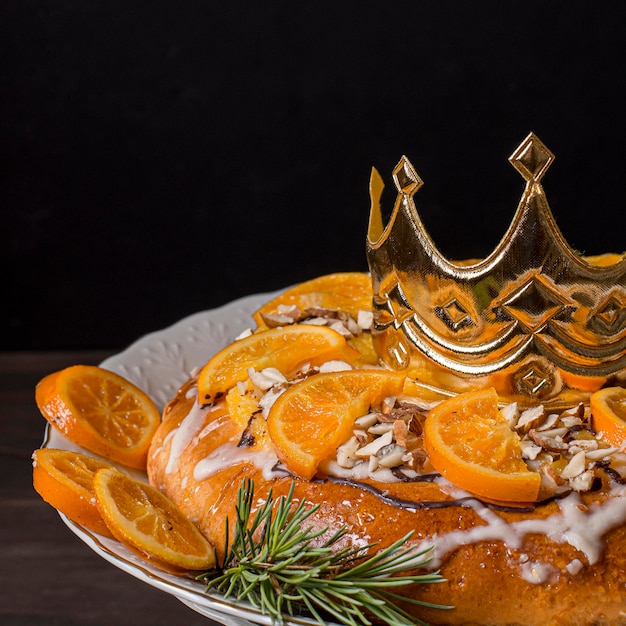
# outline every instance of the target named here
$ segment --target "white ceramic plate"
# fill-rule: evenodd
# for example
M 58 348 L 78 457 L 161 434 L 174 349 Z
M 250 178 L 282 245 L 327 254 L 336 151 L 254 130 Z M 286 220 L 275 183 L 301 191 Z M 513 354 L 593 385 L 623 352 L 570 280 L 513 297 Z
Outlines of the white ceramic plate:
M 195 314 L 182 320 L 170 327 L 145 336 L 120 353 L 105 360 L 101 365 L 129 379 L 149 394 L 161 408 L 196 367 L 201 366 L 216 352 L 253 324 L 251 313 L 276 293 L 248 296 L 216 309 Z M 190 578 L 166 573 L 137 557 L 118 542 L 96 534 L 60 515 L 68 527 L 98 555 L 129 574 L 161 590 L 171 594 L 198 613 L 227 626 L 250 626 L 254 624 L 272 624 L 271 619 L 248 605 L 225 599 L 217 594 L 206 594 L 204 585 Z M 71 442 L 51 427 L 46 434 L 45 446 L 87 452 Z M 310 619 L 293 619 L 288 624 L 314 624 Z M 138 477 L 146 479 L 145 473 L 137 472 Z

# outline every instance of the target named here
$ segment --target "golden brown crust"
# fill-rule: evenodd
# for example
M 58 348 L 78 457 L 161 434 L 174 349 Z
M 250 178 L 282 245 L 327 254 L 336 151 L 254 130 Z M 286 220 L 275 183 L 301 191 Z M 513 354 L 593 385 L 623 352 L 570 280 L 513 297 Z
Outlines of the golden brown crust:
M 528 625 L 626 625 L 626 527 L 622 525 L 604 535 L 603 557 L 595 565 L 589 565 L 585 554 L 565 541 L 555 542 L 542 533 L 527 534 L 518 547 L 507 546 L 503 541 L 491 539 L 459 546 L 443 556 L 440 571 L 448 582 L 407 589 L 407 595 L 429 602 L 455 605 L 451 611 L 407 607 L 422 619 L 433 624 Z M 237 493 L 244 476 L 255 480 L 255 493 L 261 502 L 271 487 L 275 495 L 287 493 L 292 478 L 264 479 L 262 470 L 248 461 L 221 470 L 202 480 L 194 479 L 194 467 L 224 443 L 236 444 L 241 436 L 240 430 L 230 419 L 223 406 L 202 409 L 202 424 L 196 424 L 195 434 L 177 455 L 178 467 L 168 466 L 175 431 L 192 409 L 194 399 L 184 388 L 166 408 L 162 424 L 153 441 L 148 463 L 149 480 L 178 504 L 185 514 L 194 521 L 219 552 L 223 552 L 225 517 L 233 516 Z M 415 502 L 451 500 L 434 482 L 384 483 L 369 482 L 367 488 L 328 481 L 318 482 L 296 481 L 294 495 L 320 507 L 312 519 L 315 526 L 332 530 L 347 526 L 349 540 L 386 546 L 412 530 L 415 544 L 445 535 L 459 529 L 472 529 L 486 523 L 475 509 L 468 506 L 408 509 L 384 501 L 368 488 L 381 490 L 389 496 Z M 559 504 L 552 502 L 531 512 L 497 512 L 508 523 L 546 518 L 559 512 Z M 544 582 L 529 582 L 524 578 L 532 577 L 533 563 L 550 563 Z M 582 498 L 588 504 L 601 497 L 597 493 Z M 579 572 L 571 564 L 583 564 Z

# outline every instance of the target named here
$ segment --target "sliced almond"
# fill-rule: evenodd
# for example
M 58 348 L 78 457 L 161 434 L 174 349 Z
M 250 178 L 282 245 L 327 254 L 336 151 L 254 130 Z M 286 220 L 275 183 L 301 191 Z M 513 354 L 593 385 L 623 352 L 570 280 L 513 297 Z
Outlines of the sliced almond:
M 353 437 L 337 448 L 337 461 L 340 466 L 346 468 L 353 468 L 358 459 L 356 455 L 356 452 L 360 444 L 356 437 Z
M 378 437 L 368 444 L 359 449 L 356 453 L 358 457 L 362 457 L 375 456 L 379 449 L 383 448 L 383 447 L 392 443 L 393 435 L 392 431 L 388 431 L 388 432 Z
M 372 426 L 378 422 L 377 413 L 371 412 L 367 414 L 360 417 L 355 420 L 355 425 L 359 428 L 366 429 Z
M 361 330 L 370 330 L 373 324 L 373 312 L 365 310 L 359 310 L 357 316 L 357 321 L 356 319 L 358 325 Z
M 275 314 L 271 314 L 267 313 L 261 315 L 266 325 L 270 328 L 275 328 L 292 324 L 296 321 L 293 318 L 287 315 Z
M 569 463 L 565 466 L 561 472 L 561 477 L 565 479 L 569 479 L 574 478 L 578 476 L 584 472 L 586 468 L 586 456 L 584 451 L 581 451 L 573 456 Z
M 568 445 L 562 441 L 558 441 L 556 438 L 548 436 L 543 433 L 539 433 L 536 429 L 531 429 L 528 433 L 529 438 L 536 444 L 545 450 L 563 453 L 568 450 Z
M 613 455 L 620 449 L 613 447 L 608 448 L 599 448 L 592 450 L 585 451 L 586 458 L 591 461 L 598 461 Z
M 403 457 L 406 452 L 406 448 L 397 444 L 392 443 L 383 447 L 376 452 L 376 457 L 380 466 L 389 468 L 401 466 L 403 462 Z
M 558 413 L 553 413 L 546 416 L 544 422 L 536 429 L 539 431 L 544 431 L 552 429 L 559 421 L 560 417 Z
M 537 428 L 544 421 L 544 410 L 542 405 L 538 405 L 524 410 L 520 415 L 515 426 L 515 430 L 526 433 L 531 429 Z

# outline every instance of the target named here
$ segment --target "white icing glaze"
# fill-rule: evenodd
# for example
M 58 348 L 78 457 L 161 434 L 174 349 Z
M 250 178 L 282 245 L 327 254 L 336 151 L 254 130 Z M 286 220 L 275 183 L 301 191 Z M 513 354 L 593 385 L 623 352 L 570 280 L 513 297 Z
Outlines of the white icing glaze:
M 486 541 L 501 541 L 513 549 L 519 549 L 525 536 L 531 534 L 543 534 L 558 543 L 567 543 L 584 553 L 590 565 L 596 563 L 602 557 L 603 543 L 602 538 L 606 532 L 626 522 L 626 486 L 613 485 L 610 499 L 602 504 L 598 503 L 587 508 L 583 506 L 579 495 L 574 492 L 558 502 L 560 512 L 544 519 L 529 519 L 511 523 L 507 523 L 494 511 L 477 501 L 469 504 L 487 524 L 465 530 L 458 530 L 432 537 L 425 543 L 434 544 L 432 555 L 431 567 L 437 568 L 445 555 L 461 546 Z M 471 495 L 463 491 L 450 487 L 445 490 L 455 497 L 466 497 Z M 541 582 L 541 576 L 526 576 L 534 582 Z M 538 563 L 533 563 L 536 572 Z
M 248 447 L 239 447 L 232 443 L 224 443 L 206 457 L 198 462 L 194 468 L 194 480 L 201 481 L 208 478 L 224 468 L 247 462 L 251 463 L 262 471 L 264 479 L 269 480 L 286 475 L 285 471 L 275 469 L 279 461 L 274 451 L 265 448 L 259 449 L 252 449 Z
M 444 556 L 460 546 L 487 541 L 501 541 L 512 549 L 521 549 L 525 535 L 544 534 L 557 543 L 568 543 L 582 552 L 590 564 L 596 563 L 601 557 L 603 548 L 602 538 L 607 531 L 626 522 L 626 486 L 614 485 L 608 501 L 585 508 L 578 494 L 574 493 L 557 502 L 561 511 L 545 519 L 530 519 L 509 523 L 496 512 L 477 500 L 470 500 L 469 504 L 486 523 L 466 530 L 457 530 L 434 536 L 424 543 L 423 548 L 433 545 L 431 568 L 439 567 Z M 278 462 L 276 454 L 271 449 L 254 449 L 237 446 L 233 443 L 225 443 L 198 462 L 194 469 L 194 480 L 201 481 L 208 478 L 220 470 L 233 465 L 249 462 L 262 471 L 264 478 L 268 480 L 286 474 L 275 469 Z M 177 466 L 178 456 L 195 435 L 202 437 L 209 433 L 206 428 L 199 434 L 204 418 L 204 409 L 196 403 L 173 437 L 167 468 L 171 471 Z M 323 469 L 330 474 L 355 480 L 361 480 L 371 477 L 381 481 L 397 481 L 390 471 L 376 471 L 373 476 L 364 462 L 351 469 L 342 468 L 333 462 L 326 462 Z M 519 564 L 521 574 L 526 581 L 540 584 L 546 581 L 553 572 L 548 564 L 529 562 Z M 469 493 L 455 487 L 443 478 L 437 481 L 442 490 L 456 498 L 470 497 Z
M 420 544 L 420 550 L 432 547 L 430 567 L 434 569 L 439 567 L 444 556 L 462 546 L 487 541 L 500 541 L 512 549 L 521 549 L 525 536 L 533 534 L 543 534 L 556 543 L 567 543 L 583 553 L 590 564 L 596 563 L 602 556 L 604 535 L 610 530 L 626 522 L 626 486 L 613 485 L 609 500 L 585 508 L 579 495 L 574 492 L 557 502 L 561 511 L 544 519 L 529 519 L 508 523 L 495 511 L 474 499 L 467 502 L 486 523 L 466 530 L 456 530 L 440 535 L 434 535 Z M 196 481 L 201 481 L 228 467 L 247 462 L 261 470 L 265 480 L 287 475 L 285 471 L 277 469 L 278 459 L 273 450 L 266 448 L 239 447 L 233 443 L 224 443 L 195 465 L 193 476 Z M 208 408 L 196 402 L 178 427 L 167 436 L 172 438 L 166 470 L 168 474 L 176 471 L 180 454 L 195 437 L 202 438 L 220 426 L 220 420 L 214 420 L 202 429 Z M 388 470 L 373 470 L 367 463 L 360 463 L 350 469 L 343 468 L 333 461 L 327 461 L 320 468 L 330 475 L 355 480 L 373 478 L 382 482 L 394 482 L 398 479 Z M 547 582 L 559 572 L 549 563 L 530 561 L 525 558 L 517 563 L 521 576 L 527 581 L 538 585 Z M 444 492 L 455 498 L 466 498 L 472 496 L 441 478 L 436 481 Z M 582 562 L 576 558 L 565 570 L 574 576 L 582 567 Z
M 181 453 L 198 433 L 202 427 L 206 416 L 206 411 L 211 409 L 198 404 L 197 399 L 190 411 L 177 428 L 167 434 L 172 436 L 172 441 L 169 451 L 169 455 L 165 470 L 165 474 L 171 474 L 178 469 L 178 461 Z

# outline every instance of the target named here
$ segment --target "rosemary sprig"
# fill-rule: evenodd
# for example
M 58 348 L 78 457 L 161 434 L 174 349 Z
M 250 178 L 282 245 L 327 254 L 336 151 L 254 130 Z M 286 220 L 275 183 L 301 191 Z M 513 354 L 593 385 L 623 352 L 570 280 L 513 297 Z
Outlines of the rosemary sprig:
M 321 625 L 328 624 L 328 617 L 348 626 L 369 625 L 373 617 L 391 626 L 404 626 L 424 623 L 396 605 L 394 601 L 401 600 L 435 608 L 451 608 L 401 597 L 391 589 L 411 584 L 433 583 L 444 581 L 438 573 L 411 575 L 402 573 L 428 563 L 427 550 L 417 552 L 412 548 L 403 547 L 412 532 L 374 555 L 368 554 L 374 544 L 358 548 L 348 547 L 341 549 L 332 547 L 348 532 L 343 528 L 323 542 L 316 542 L 328 529 L 314 531 L 312 527 L 305 527 L 306 520 L 317 510 L 318 506 L 308 507 L 304 500 L 294 507 L 292 484 L 288 494 L 274 501 L 271 490 L 264 504 L 251 519 L 254 491 L 253 480 L 245 479 L 238 492 L 233 540 L 229 548 L 229 524 L 226 520 L 226 540 L 223 563 L 198 577 L 207 583 L 207 591 L 214 589 L 228 597 L 233 596 L 239 601 L 244 600 L 271 617 L 274 623 L 282 624 L 286 616 L 309 614 Z

